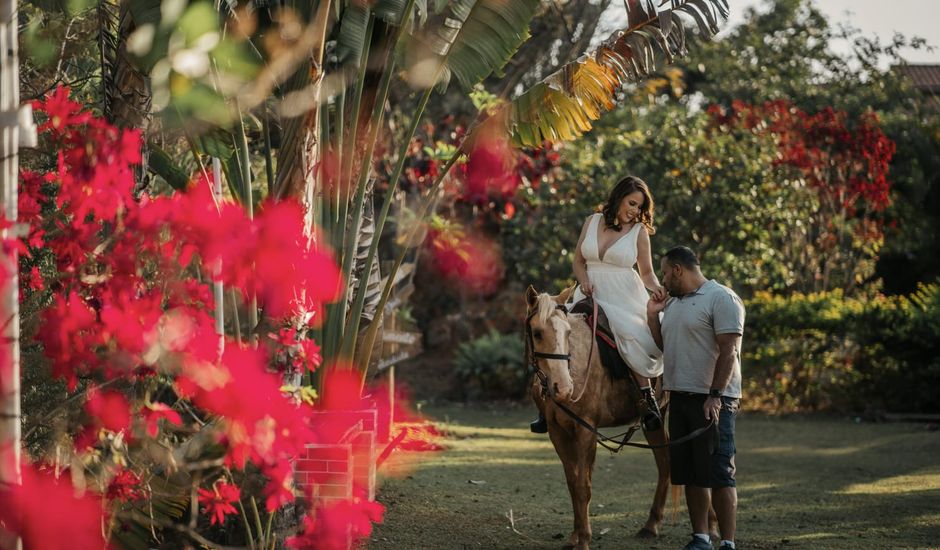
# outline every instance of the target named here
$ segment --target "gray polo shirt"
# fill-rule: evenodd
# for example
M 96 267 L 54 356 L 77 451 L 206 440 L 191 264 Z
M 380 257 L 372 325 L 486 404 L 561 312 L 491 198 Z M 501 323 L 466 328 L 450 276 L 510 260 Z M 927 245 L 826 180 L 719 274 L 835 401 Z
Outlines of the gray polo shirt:
M 670 298 L 666 303 L 661 322 L 664 352 L 664 389 L 707 394 L 710 389 L 719 353 L 717 334 L 743 334 L 745 313 L 742 301 L 732 290 L 710 279 L 693 293 L 680 297 Z M 740 354 L 735 360 L 732 376 L 722 395 L 741 398 L 741 377 Z

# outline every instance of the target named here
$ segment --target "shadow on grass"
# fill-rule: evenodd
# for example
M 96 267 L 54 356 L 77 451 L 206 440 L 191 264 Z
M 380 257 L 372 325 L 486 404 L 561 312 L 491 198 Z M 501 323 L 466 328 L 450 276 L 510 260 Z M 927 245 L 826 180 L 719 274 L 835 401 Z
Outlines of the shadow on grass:
M 739 543 L 741 548 L 936 548 L 940 530 L 940 433 L 926 431 L 923 426 L 904 424 L 855 424 L 845 420 L 801 418 L 783 419 L 744 414 L 738 423 Z M 376 528 L 370 548 L 458 549 L 463 548 L 560 548 L 572 528 L 571 507 L 561 466 L 547 437 L 528 433 L 529 409 L 480 409 L 457 406 L 425 410 L 432 418 L 446 420 L 447 450 L 423 461 L 408 477 L 384 481 L 379 499 L 388 506 L 385 523 Z M 593 548 L 681 548 L 689 532 L 684 503 L 670 504 L 661 538 L 645 542 L 632 537 L 646 519 L 655 487 L 655 465 L 651 452 L 633 449 L 614 455 L 599 449 L 591 509 L 594 538 Z

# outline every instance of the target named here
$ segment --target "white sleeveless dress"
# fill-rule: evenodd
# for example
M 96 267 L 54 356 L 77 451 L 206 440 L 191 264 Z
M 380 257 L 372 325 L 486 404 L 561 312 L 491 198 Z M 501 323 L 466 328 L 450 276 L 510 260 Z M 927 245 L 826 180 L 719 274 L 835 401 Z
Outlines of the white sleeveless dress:
M 599 255 L 598 228 L 603 222 L 603 215 L 598 213 L 592 216 L 580 251 L 586 261 L 587 275 L 594 288 L 594 299 L 606 314 L 616 338 L 619 353 L 631 368 L 642 376 L 653 378 L 663 374 L 662 353 L 654 341 L 646 321 L 646 307 L 649 295 L 638 273 L 634 268 L 637 260 L 637 238 L 641 224 L 637 223 L 630 231 L 620 237 L 606 250 L 603 259 Z M 579 287 L 572 299 L 570 306 L 585 298 Z

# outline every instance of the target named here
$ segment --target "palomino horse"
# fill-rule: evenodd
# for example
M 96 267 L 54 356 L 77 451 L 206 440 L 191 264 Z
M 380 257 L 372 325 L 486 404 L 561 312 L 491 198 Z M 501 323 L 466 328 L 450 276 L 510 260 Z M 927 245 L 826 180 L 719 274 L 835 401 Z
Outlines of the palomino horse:
M 640 416 L 639 393 L 633 389 L 628 379 L 613 380 L 603 366 L 596 350 L 591 354 L 592 331 L 581 314 L 568 314 L 562 306 L 572 294 L 572 287 L 555 296 L 539 294 L 530 285 L 526 294 L 528 309 L 527 331 L 531 331 L 531 351 L 563 357 L 568 356 L 570 360 L 538 358 L 538 367 L 547 377 L 549 398 L 544 398 L 538 377 L 532 385 L 532 397 L 548 423 L 550 438 L 563 465 L 574 511 L 574 530 L 570 537 L 570 544 L 579 550 L 588 549 L 592 534 L 588 512 L 592 489 L 592 475 L 596 452 L 596 435 L 579 424 L 554 403 L 560 402 L 594 427 L 610 427 L 631 424 Z M 668 449 L 661 447 L 653 450 L 658 472 L 658 482 L 649 516 L 643 528 L 636 534 L 640 537 L 657 537 L 664 518 L 664 510 L 670 486 Z M 645 434 L 650 445 L 664 445 L 668 438 L 663 429 Z M 586 364 L 590 355 L 591 365 Z

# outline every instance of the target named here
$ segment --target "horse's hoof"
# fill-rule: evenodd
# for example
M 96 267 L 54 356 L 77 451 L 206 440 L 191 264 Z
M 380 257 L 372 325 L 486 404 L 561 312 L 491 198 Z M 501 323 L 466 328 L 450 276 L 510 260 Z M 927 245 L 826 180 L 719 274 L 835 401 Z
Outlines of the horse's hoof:
M 637 533 L 635 537 L 643 539 L 650 539 L 655 538 L 659 535 L 656 532 L 646 527 L 642 527 Z

